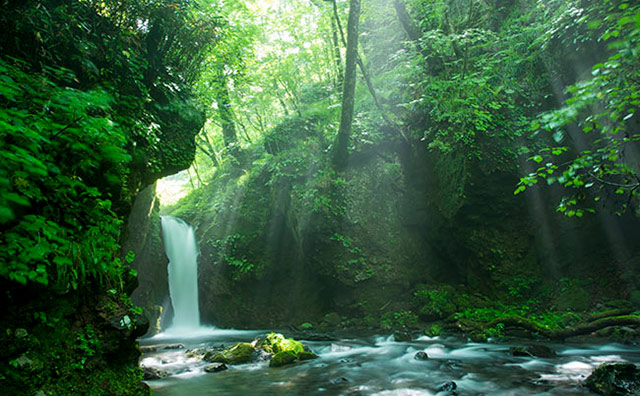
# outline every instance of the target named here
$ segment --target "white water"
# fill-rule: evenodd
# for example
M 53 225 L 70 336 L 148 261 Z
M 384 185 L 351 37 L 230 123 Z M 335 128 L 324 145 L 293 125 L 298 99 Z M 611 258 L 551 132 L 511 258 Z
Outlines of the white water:
M 198 298 L 198 286 L 197 279 L 198 275 L 197 260 L 199 254 L 193 230 L 188 224 L 177 218 L 163 216 L 161 220 L 165 252 L 169 259 L 168 272 L 169 290 L 174 313 L 174 318 L 171 327 L 167 329 L 165 333 L 187 333 L 201 331 Z
M 157 396 L 226 396 L 249 395 L 274 396 L 341 396 L 348 395 L 371 396 L 450 396 L 455 393 L 440 391 L 441 384 L 454 380 L 459 396 L 576 396 L 595 395 L 584 388 L 583 382 L 596 366 L 606 361 L 640 362 L 640 349 L 632 345 L 548 344 L 558 355 L 550 358 L 517 357 L 509 352 L 511 347 L 526 345 L 531 341 L 499 344 L 469 343 L 461 339 L 441 337 L 431 338 L 426 337 L 410 342 L 394 342 L 387 336 L 336 339 L 331 341 L 304 341 L 318 355 L 318 359 L 279 368 L 269 368 L 267 360 L 246 364 L 229 366 L 228 370 L 213 374 L 208 373 L 203 369 L 211 363 L 189 356 L 186 351 L 193 348 L 205 349 L 242 342 L 249 342 L 264 332 L 224 330 L 207 339 L 177 340 L 184 343 L 184 349 L 163 349 L 164 340 L 157 345 L 153 339 L 142 340 L 143 344 L 160 346 L 157 350 L 145 353 L 141 365 L 167 372 L 169 377 L 148 382 Z M 415 360 L 414 355 L 420 351 L 428 353 L 428 360 Z

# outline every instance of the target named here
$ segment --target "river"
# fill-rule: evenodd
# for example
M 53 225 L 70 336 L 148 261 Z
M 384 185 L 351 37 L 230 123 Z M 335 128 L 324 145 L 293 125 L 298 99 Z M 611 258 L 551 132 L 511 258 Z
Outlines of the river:
M 231 366 L 225 371 L 207 374 L 204 369 L 209 363 L 187 357 L 186 349 L 249 341 L 266 332 L 254 331 L 210 330 L 187 339 L 183 338 L 158 337 L 141 340 L 141 345 L 171 344 L 178 342 L 184 344 L 185 349 L 162 349 L 145 354 L 141 361 L 142 365 L 166 371 L 173 374 L 166 378 L 147 382 L 157 396 L 246 395 L 267 396 L 299 395 L 304 396 L 368 395 L 375 396 L 443 396 L 456 394 L 460 396 L 577 395 L 592 394 L 580 384 L 599 363 L 610 361 L 640 362 L 640 348 L 620 344 L 544 344 L 554 350 L 557 356 L 552 358 L 514 357 L 509 351 L 511 346 L 525 345 L 530 342 L 494 343 L 470 343 L 458 338 L 422 337 L 412 342 L 395 342 L 391 336 L 348 337 L 327 341 L 302 341 L 319 355 L 318 359 L 279 368 L 269 368 L 267 361 Z M 420 351 L 427 352 L 428 360 L 418 360 L 413 356 Z M 439 390 L 452 387 L 451 381 L 455 382 L 455 393 Z

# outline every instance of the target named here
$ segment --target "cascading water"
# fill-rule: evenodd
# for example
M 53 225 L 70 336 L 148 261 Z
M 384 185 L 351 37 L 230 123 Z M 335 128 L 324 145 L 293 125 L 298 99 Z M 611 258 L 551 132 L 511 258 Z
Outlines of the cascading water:
M 199 254 L 193 229 L 182 220 L 174 217 L 163 216 L 161 220 L 165 252 L 169 259 L 168 272 L 169 290 L 174 312 L 174 317 L 172 325 L 167 332 L 174 330 L 187 331 L 200 329 L 200 320 L 198 298 L 198 287 L 197 278 L 198 274 L 197 259 Z

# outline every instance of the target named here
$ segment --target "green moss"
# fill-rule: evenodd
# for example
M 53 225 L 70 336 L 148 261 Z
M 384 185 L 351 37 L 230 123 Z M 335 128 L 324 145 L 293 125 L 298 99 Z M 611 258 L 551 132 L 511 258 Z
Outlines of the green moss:
M 248 343 L 238 343 L 227 349 L 218 354 L 216 354 L 212 357 L 205 356 L 205 360 L 222 363 L 229 364 L 239 364 L 248 363 L 252 358 L 255 351 L 254 347 Z
M 297 356 L 298 360 L 301 361 L 310 360 L 318 358 L 318 357 L 315 353 L 308 351 L 301 351 L 303 352 L 299 352 Z
M 280 367 L 285 365 L 292 364 L 297 361 L 297 354 L 290 351 L 282 351 L 275 354 L 271 359 L 269 365 L 271 367 Z
M 420 288 L 414 292 L 414 300 L 418 307 L 418 312 L 421 317 L 426 320 L 433 320 L 446 318 L 457 311 L 457 307 L 455 303 L 455 290 L 450 286 L 442 286 L 437 288 L 431 289 Z
M 304 351 L 304 347 L 302 343 L 293 339 L 289 338 L 285 338 L 282 334 L 276 333 L 271 333 L 266 336 L 264 341 L 260 347 L 267 352 L 275 355 L 281 352 L 290 352 L 297 356 L 297 354 Z
M 434 324 L 424 331 L 424 334 L 430 337 L 435 337 L 440 335 L 442 331 L 442 327 L 441 326 L 437 324 Z

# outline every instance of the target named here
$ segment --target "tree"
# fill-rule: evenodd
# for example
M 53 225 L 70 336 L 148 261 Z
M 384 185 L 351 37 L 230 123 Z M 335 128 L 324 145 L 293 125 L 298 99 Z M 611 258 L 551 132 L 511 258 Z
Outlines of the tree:
M 347 33 L 347 41 L 346 62 L 342 100 L 342 107 L 340 125 L 338 133 L 336 137 L 332 161 L 335 169 L 339 170 L 343 170 L 346 166 L 348 158 L 348 149 L 352 126 L 355 99 L 356 71 L 358 52 L 358 38 L 360 7 L 360 0 L 351 0 L 350 3 Z
M 561 108 L 542 113 L 532 126 L 534 133 L 548 132 L 558 145 L 544 148 L 528 159 L 535 164 L 541 164 L 535 171 L 522 178 L 515 195 L 544 180 L 549 184 L 559 184 L 565 188 L 565 194 L 558 206 L 557 210 L 569 217 L 581 217 L 586 213 L 593 213 L 605 202 L 618 214 L 637 208 L 640 195 L 640 123 L 638 119 L 640 96 L 640 5 L 619 4 L 615 1 L 607 0 L 603 4 L 589 8 L 587 13 L 581 20 L 581 24 L 592 30 L 600 29 L 600 42 L 608 42 L 612 54 L 606 60 L 593 66 L 591 76 L 567 88 L 569 97 Z M 557 30 L 566 31 L 570 29 L 563 28 Z M 573 146 L 562 143 L 571 142 Z

